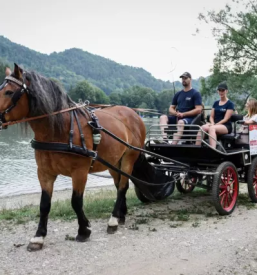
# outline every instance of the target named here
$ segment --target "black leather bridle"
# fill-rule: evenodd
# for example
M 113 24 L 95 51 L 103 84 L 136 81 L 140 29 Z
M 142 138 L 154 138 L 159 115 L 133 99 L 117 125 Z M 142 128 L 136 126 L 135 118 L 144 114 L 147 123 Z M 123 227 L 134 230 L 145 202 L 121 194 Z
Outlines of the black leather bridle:
M 16 90 L 13 95 L 11 99 L 12 103 L 12 105 L 2 112 L 0 112 L 0 130 L 2 130 L 2 124 L 7 121 L 5 119 L 5 114 L 9 113 L 17 104 L 21 97 L 25 92 L 29 92 L 27 85 L 23 82 L 22 82 L 11 76 L 7 76 L 4 81 L 2 85 L 0 86 L 0 90 L 2 90 L 8 82 L 12 82 L 20 86 L 20 89 Z

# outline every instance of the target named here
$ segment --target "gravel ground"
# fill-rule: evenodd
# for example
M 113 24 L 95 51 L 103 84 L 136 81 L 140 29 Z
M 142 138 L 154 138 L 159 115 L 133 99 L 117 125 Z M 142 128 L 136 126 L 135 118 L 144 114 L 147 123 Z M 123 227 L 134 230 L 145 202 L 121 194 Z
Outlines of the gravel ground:
M 249 210 L 241 204 L 230 217 L 221 218 L 217 215 L 210 217 L 203 216 L 197 223 L 193 219 L 186 221 L 174 228 L 174 222 L 166 219 L 153 218 L 145 223 L 135 225 L 136 217 L 149 209 L 157 213 L 164 212 L 168 209 L 184 207 L 185 201 L 175 201 L 161 205 L 149 205 L 127 216 L 126 225 L 119 228 L 116 234 L 110 235 L 106 234 L 107 220 L 91 220 L 92 234 L 89 242 L 83 243 L 65 240 L 65 235 L 75 236 L 77 231 L 77 222 L 49 221 L 48 232 L 44 247 L 41 251 L 30 253 L 26 251 L 26 246 L 35 232 L 37 224 L 33 222 L 22 225 L 13 225 L 5 222 L 0 223 L 0 274 L 100 274 L 104 275 L 159 274 L 179 274 L 257 274 L 257 252 L 256 248 L 257 240 L 256 230 L 257 226 L 257 207 Z M 210 196 L 200 198 L 187 198 L 185 203 L 194 205 L 197 200 L 210 201 Z M 206 206 L 202 206 L 204 212 Z

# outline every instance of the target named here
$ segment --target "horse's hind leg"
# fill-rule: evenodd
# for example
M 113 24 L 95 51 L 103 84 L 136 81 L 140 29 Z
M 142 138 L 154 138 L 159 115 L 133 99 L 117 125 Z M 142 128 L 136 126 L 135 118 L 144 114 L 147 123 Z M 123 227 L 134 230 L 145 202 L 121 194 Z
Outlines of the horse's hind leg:
M 90 228 L 89 230 L 90 224 L 84 213 L 83 208 L 83 197 L 85 186 L 87 179 L 87 172 L 83 171 L 76 171 L 72 177 L 73 187 L 73 191 L 71 203 L 74 210 L 77 216 L 79 225 L 78 234 L 76 237 L 76 241 L 80 242 L 84 242 L 87 241 L 90 236 L 91 232 Z
M 114 181 L 114 183 L 116 187 L 117 191 L 118 190 L 120 179 L 121 174 L 120 176 L 120 174 L 111 169 L 109 169 L 109 172 L 112 177 Z M 120 169 L 121 165 L 121 161 L 116 165 L 114 166 L 119 169 Z
M 118 224 L 124 224 L 125 222 L 125 215 L 127 214 L 126 195 L 127 191 L 129 187 L 129 181 L 127 177 L 121 175 L 118 187 L 117 194 L 117 199 L 110 219 L 108 222 L 107 232 L 109 233 L 113 233 L 117 230 L 118 226 Z M 127 173 L 127 174 L 131 174 L 133 170 L 134 163 L 138 156 L 134 153 L 131 153 L 123 156 L 121 164 L 121 170 Z
M 36 230 L 36 235 L 31 239 L 29 245 L 27 246 L 27 250 L 30 251 L 36 251 L 42 249 L 44 241 L 44 238 L 47 234 L 47 229 L 48 215 L 50 211 L 51 205 L 51 200 L 53 189 L 53 185 L 55 181 L 57 176 L 50 175 L 43 172 L 38 169 L 38 176 L 40 183 L 42 191 L 40 205 L 40 219 L 37 231 Z

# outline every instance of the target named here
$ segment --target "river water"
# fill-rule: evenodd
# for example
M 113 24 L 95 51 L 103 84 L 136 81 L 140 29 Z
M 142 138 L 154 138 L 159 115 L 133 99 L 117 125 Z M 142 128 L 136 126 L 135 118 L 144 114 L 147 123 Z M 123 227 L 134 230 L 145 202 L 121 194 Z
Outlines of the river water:
M 33 133 L 30 129 L 26 135 L 19 126 L 12 126 L 0 132 L 0 197 L 40 192 L 41 190 L 37 176 L 37 166 L 34 157 L 34 150 L 30 147 L 30 142 L 33 136 Z M 59 176 L 54 185 L 54 190 L 63 190 L 71 187 L 71 180 L 69 177 Z M 87 187 L 102 186 L 113 183 L 109 180 L 90 175 L 87 183 Z M 146 126 L 150 124 L 150 120 L 145 120 Z

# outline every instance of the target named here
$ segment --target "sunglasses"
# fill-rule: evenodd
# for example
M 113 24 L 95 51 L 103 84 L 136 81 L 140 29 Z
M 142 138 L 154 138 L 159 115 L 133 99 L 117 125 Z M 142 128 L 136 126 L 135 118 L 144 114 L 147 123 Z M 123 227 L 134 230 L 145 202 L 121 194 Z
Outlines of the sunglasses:
M 218 91 L 224 92 L 226 90 L 224 89 L 219 89 Z
M 187 77 L 182 77 L 182 80 L 187 80 L 189 78 Z

